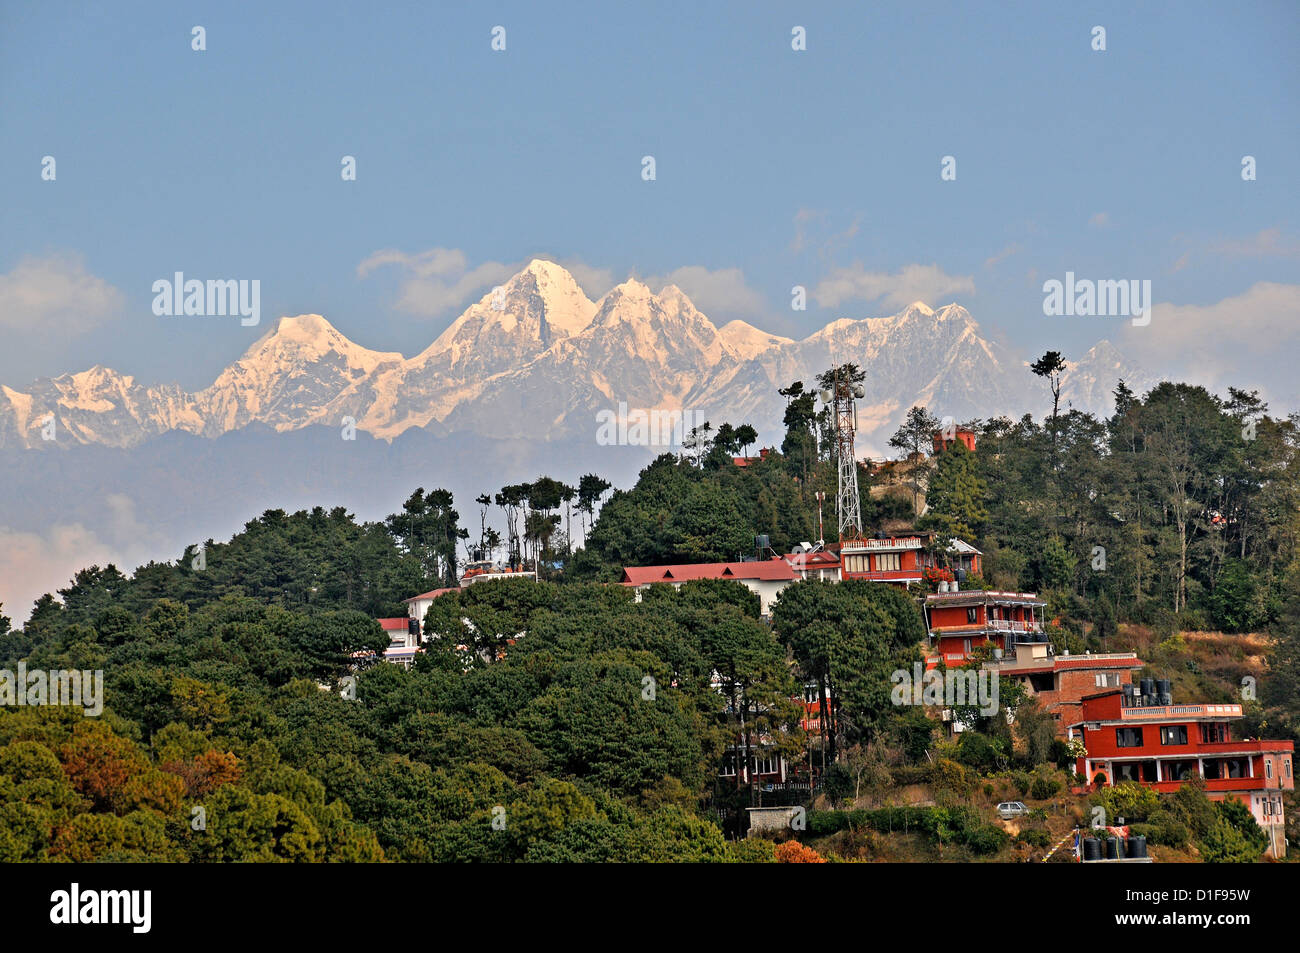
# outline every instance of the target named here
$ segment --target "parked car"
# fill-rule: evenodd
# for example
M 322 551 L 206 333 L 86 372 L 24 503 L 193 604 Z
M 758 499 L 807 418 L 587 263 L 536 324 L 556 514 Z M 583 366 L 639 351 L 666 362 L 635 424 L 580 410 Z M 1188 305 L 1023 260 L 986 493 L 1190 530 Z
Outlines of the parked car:
M 997 811 L 1000 817 L 1005 820 L 1009 820 L 1013 818 L 1029 814 L 1029 810 L 1023 802 L 1017 801 L 1012 801 L 1008 802 L 1002 802 L 997 805 Z

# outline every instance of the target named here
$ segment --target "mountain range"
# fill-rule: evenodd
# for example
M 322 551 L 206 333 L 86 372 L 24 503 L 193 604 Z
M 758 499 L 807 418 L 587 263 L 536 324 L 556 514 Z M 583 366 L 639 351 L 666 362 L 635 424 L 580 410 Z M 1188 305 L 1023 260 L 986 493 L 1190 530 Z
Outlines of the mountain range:
M 796 380 L 808 381 L 837 361 L 853 361 L 867 370 L 866 395 L 858 404 L 863 446 L 878 449 L 913 403 L 955 419 L 1043 410 L 1045 389 L 1017 358 L 985 337 L 967 309 L 953 303 L 934 310 L 919 302 L 890 317 L 835 321 L 800 341 L 779 337 L 737 319 L 718 328 L 673 284 L 656 293 L 637 279 L 626 280 L 593 303 L 563 266 L 536 259 L 502 286 L 482 296 L 418 355 L 373 351 L 348 339 L 320 315 L 283 316 L 205 389 L 189 394 L 174 384 L 145 384 L 105 367 L 35 381 L 22 391 L 0 386 L 0 448 L 48 448 L 82 443 L 129 449 L 168 431 L 213 438 L 257 423 L 280 433 L 315 425 L 343 427 L 350 418 L 358 429 L 387 442 L 415 427 L 436 435 L 470 433 L 499 438 L 541 440 L 594 436 L 598 411 L 617 408 L 690 410 L 713 422 L 752 423 L 766 441 L 779 439 L 785 401 L 776 391 Z M 1138 390 L 1152 381 L 1104 340 L 1070 365 L 1063 382 L 1063 404 L 1108 413 L 1111 391 L 1121 376 Z

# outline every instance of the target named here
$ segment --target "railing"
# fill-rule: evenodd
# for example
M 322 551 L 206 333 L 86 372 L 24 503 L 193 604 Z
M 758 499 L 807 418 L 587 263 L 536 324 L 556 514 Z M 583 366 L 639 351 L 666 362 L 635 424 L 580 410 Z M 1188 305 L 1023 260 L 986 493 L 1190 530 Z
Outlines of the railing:
M 891 537 L 886 539 L 870 539 L 858 540 L 841 546 L 841 556 L 846 552 L 853 552 L 861 550 L 904 549 L 922 549 L 922 541 L 916 538 L 897 538 Z
M 1182 717 L 1242 717 L 1242 706 L 1234 704 L 1221 704 L 1219 705 L 1182 705 L 1160 706 L 1126 706 L 1121 708 L 1121 718 L 1127 720 L 1168 719 Z
M 1038 633 L 1042 631 L 1042 627 L 1038 623 L 1013 620 L 990 619 L 986 626 L 992 630 L 1026 633 Z

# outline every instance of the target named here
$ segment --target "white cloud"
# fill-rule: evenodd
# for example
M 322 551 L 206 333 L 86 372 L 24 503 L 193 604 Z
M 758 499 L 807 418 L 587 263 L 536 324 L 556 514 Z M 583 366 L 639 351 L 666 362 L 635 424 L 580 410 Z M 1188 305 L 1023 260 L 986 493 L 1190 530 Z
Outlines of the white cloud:
M 375 251 L 357 266 L 357 276 L 364 279 L 383 267 L 397 267 L 401 276 L 396 309 L 425 317 L 434 317 L 459 309 L 494 286 L 504 283 L 527 266 L 528 260 L 514 263 L 484 262 L 471 267 L 464 252 L 458 249 L 435 248 L 413 254 L 394 249 Z M 613 271 L 588 265 L 580 261 L 543 254 L 529 257 L 554 261 L 569 271 L 589 298 L 595 300 L 615 285 Z
M 19 532 L 0 527 L 0 601 L 3 605 L 3 614 L 9 616 L 14 627 L 21 627 L 29 617 L 34 601 L 47 592 L 55 594 L 58 588 L 65 588 L 78 570 L 96 564 L 103 566 L 112 561 L 122 568 L 121 555 L 80 523 L 55 525 L 44 535 L 31 532 Z
M 1285 238 L 1278 227 L 1264 229 L 1259 232 L 1244 239 L 1233 239 L 1221 241 L 1212 246 L 1211 253 L 1236 257 L 1282 257 L 1289 258 L 1300 257 L 1300 242 Z
M 1006 259 L 1016 254 L 1021 250 L 1021 246 L 1016 242 L 1006 246 L 1000 251 L 986 259 L 984 263 L 984 268 L 991 268 Z
M 821 307 L 836 307 L 850 300 L 876 301 L 881 299 L 886 306 L 901 308 L 919 300 L 931 305 L 944 303 L 940 300 L 959 293 L 973 294 L 975 290 L 973 279 L 969 276 L 950 276 L 936 265 L 909 264 L 894 274 L 868 271 L 860 262 L 850 266 L 836 269 L 814 287 L 813 297 Z
M 397 266 L 402 274 L 399 296 L 396 305 L 398 310 L 426 317 L 437 316 L 458 307 L 474 295 L 505 281 L 519 269 L 497 262 L 485 262 L 471 268 L 464 253 L 457 249 L 434 248 L 423 252 L 408 254 L 395 249 L 376 251 L 357 266 L 358 277 L 365 278 L 377 269 L 390 266 Z
M 96 327 L 123 307 L 124 295 L 110 284 L 86 271 L 83 258 L 76 254 L 60 254 L 43 258 L 25 257 L 8 273 L 0 276 L 0 327 L 17 331 L 53 331 L 60 334 L 81 334 Z
M 656 290 L 670 284 L 678 286 L 705 316 L 747 317 L 752 320 L 755 316 L 766 312 L 768 307 L 763 295 L 747 284 L 742 270 L 738 268 L 710 270 L 701 265 L 679 267 L 666 275 L 649 278 L 645 283 Z
M 156 529 L 137 517 L 134 502 L 124 494 L 109 494 L 104 498 L 105 528 L 103 534 L 78 522 L 54 525 L 43 533 L 13 530 L 0 525 L 0 603 L 15 627 L 20 627 L 28 620 L 34 601 L 47 592 L 57 596 L 57 590 L 68 586 L 77 571 L 94 565 L 105 566 L 111 562 L 126 575 L 165 546 L 163 539 Z
M 1149 325 L 1140 328 L 1127 323 L 1118 345 L 1151 370 L 1174 380 L 1184 379 L 1220 390 L 1233 386 L 1261 390 L 1275 405 L 1274 410 L 1284 413 L 1300 409 L 1300 385 L 1294 371 L 1294 356 L 1300 352 L 1300 285 L 1259 282 L 1241 294 L 1207 305 L 1155 304 Z
M 594 301 L 601 297 L 619 282 L 612 270 L 589 265 L 574 259 L 549 258 L 549 256 L 536 256 L 552 260 L 570 272 L 588 298 Z

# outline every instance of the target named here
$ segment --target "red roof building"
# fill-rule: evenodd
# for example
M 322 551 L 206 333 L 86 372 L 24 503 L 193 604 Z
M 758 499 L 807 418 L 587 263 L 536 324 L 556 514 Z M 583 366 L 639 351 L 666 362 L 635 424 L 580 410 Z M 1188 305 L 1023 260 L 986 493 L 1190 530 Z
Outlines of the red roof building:
M 931 644 L 940 653 L 929 661 L 932 667 L 941 660 L 950 666 L 963 664 L 970 659 L 973 649 L 989 641 L 1006 656 L 1014 655 L 1016 644 L 1039 643 L 1046 649 L 1048 641 L 1042 618 L 1046 604 L 1037 594 L 979 590 L 960 591 L 945 591 L 927 596 L 924 609 Z
M 779 557 L 763 560 L 732 562 L 666 565 L 643 567 L 624 567 L 621 584 L 633 587 L 640 591 L 653 584 L 669 584 L 677 588 L 689 581 L 703 579 L 728 579 L 742 583 L 759 595 L 761 612 L 765 616 L 770 614 L 772 604 L 783 587 L 800 579 L 785 560 Z
M 761 448 L 757 457 L 737 456 L 732 458 L 733 464 L 738 467 L 747 467 L 761 462 L 767 458 L 770 452 L 770 448 Z
M 811 579 L 816 580 L 841 581 L 841 560 L 838 554 L 828 549 L 814 549 L 810 548 L 787 554 L 782 557 L 800 579 L 806 580 Z
M 960 443 L 970 452 L 975 452 L 975 433 L 967 428 L 956 428 L 955 430 L 937 431 L 933 437 L 933 451 L 936 455 L 950 448 L 956 443 Z
M 840 545 L 841 573 L 843 579 L 863 579 L 891 584 L 901 588 L 927 580 L 927 570 L 932 570 L 947 579 L 963 579 L 970 574 L 979 575 L 982 570 L 982 553 L 970 544 L 954 539 L 950 544 L 944 568 L 937 567 L 926 547 L 933 534 L 925 531 L 901 536 L 886 536 L 845 541 Z
M 1271 854 L 1276 858 L 1285 855 L 1283 792 L 1293 790 L 1294 742 L 1245 739 L 1238 737 L 1242 708 L 1239 704 L 1209 704 L 1173 705 L 1167 682 L 1143 679 L 1140 684 L 1093 694 L 1082 699 L 1080 720 L 1069 726 L 1069 737 L 1082 739 L 1086 754 L 1078 758 L 1076 771 L 1086 779 L 1088 789 L 1127 780 L 1141 783 L 1163 792 L 1173 791 L 1194 777 L 1204 777 L 1207 795 L 1216 801 L 1231 796 L 1243 801 L 1269 836 Z
M 1058 723 L 1058 733 L 1064 738 L 1069 726 L 1081 719 L 1083 698 L 1101 691 L 1133 684 L 1134 672 L 1140 670 L 1144 664 L 1135 653 L 1057 654 L 1049 642 L 1016 642 L 1012 651 L 994 659 L 987 667 L 994 668 L 999 676 L 1021 684 L 1029 697 L 1034 698 Z

